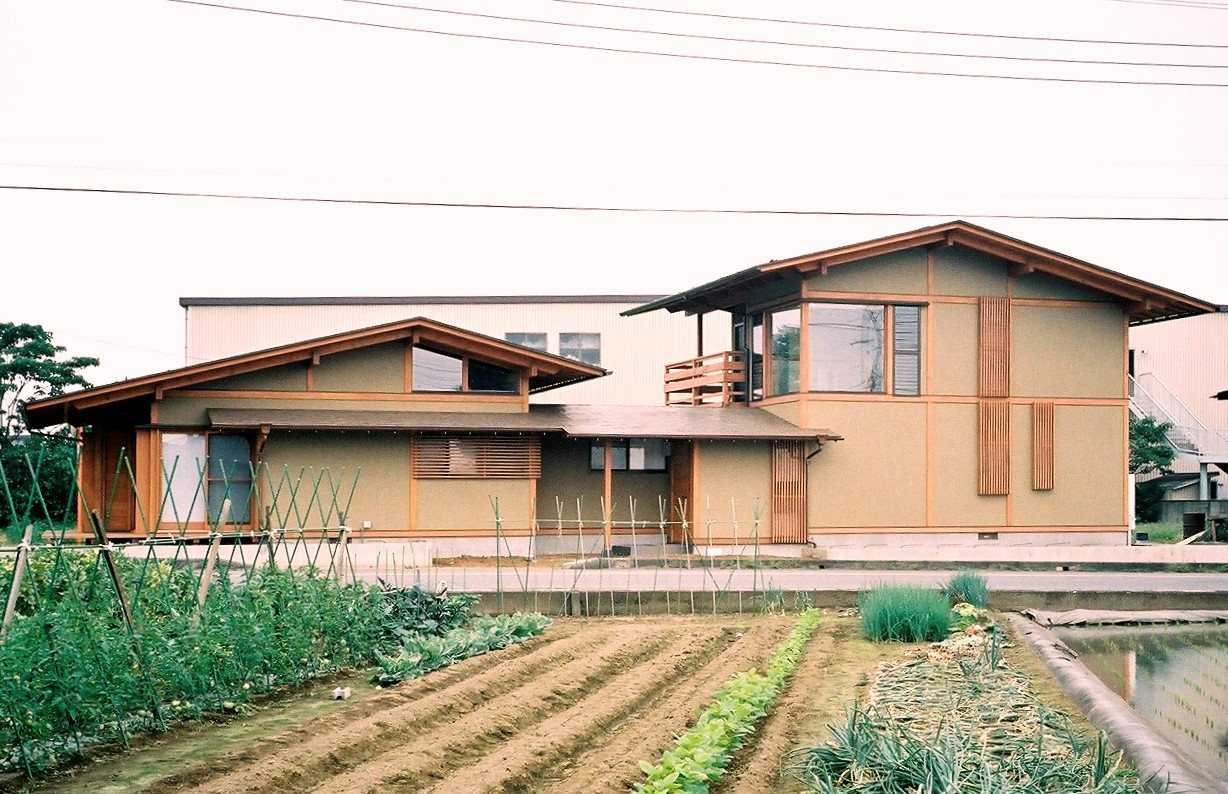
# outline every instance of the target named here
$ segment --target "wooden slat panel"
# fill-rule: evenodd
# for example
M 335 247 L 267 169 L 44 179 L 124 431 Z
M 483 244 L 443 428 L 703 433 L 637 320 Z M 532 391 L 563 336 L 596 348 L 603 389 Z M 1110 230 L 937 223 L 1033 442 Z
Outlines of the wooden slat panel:
M 981 400 L 978 407 L 979 495 L 1007 495 L 1010 491 L 1010 403 L 1005 400 Z
M 979 344 L 979 397 L 1007 397 L 1010 393 L 1010 310 L 1009 298 L 979 298 L 978 340 Z
M 1035 402 L 1032 407 L 1032 489 L 1037 490 L 1052 490 L 1055 486 L 1054 463 L 1054 402 Z
M 482 479 L 486 478 L 535 479 L 541 476 L 541 452 L 540 439 L 536 437 L 506 436 L 416 436 L 414 445 L 413 473 L 416 478 L 461 478 Z
M 803 543 L 807 541 L 806 512 L 806 471 L 804 442 L 774 442 L 772 453 L 772 511 L 771 540 L 775 543 Z

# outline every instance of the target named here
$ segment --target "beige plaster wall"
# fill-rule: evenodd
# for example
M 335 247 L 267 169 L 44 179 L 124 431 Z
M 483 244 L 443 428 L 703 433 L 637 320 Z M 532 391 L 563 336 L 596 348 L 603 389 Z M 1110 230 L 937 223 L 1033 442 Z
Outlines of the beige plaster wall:
M 1008 272 L 1008 262 L 969 249 L 956 247 L 934 249 L 934 294 L 949 296 L 988 297 L 1003 297 L 1007 296 Z
M 322 357 L 314 375 L 316 391 L 394 393 L 403 393 L 405 389 L 405 344 L 400 342 L 395 342 Z
M 759 502 L 761 514 L 759 529 L 760 537 L 771 537 L 771 441 L 702 441 L 697 444 L 697 481 L 693 514 L 695 522 L 694 537 L 701 541 L 707 538 L 732 539 L 734 535 L 733 523 L 736 518 L 738 540 L 752 541 L 754 529 L 753 517 L 755 501 Z
M 1103 293 L 1086 286 L 1064 280 L 1043 272 L 1036 271 L 1016 276 L 1013 281 L 1012 294 L 1014 298 L 1027 299 L 1043 299 L 1085 301 L 1112 301 L 1113 299 Z
M 810 405 L 811 422 L 834 430 L 844 436 L 844 441 L 828 444 L 809 463 L 808 498 L 809 524 L 812 528 L 922 526 L 925 522 L 926 415 L 924 403 L 899 401 L 815 402 Z
M 932 394 L 946 396 L 976 396 L 978 389 L 978 322 L 979 312 L 977 304 L 935 303 L 923 310 L 923 318 L 933 326 L 932 344 L 926 345 L 931 339 L 923 338 L 923 352 L 932 374 Z
M 296 363 L 215 380 L 193 388 L 209 390 L 295 391 L 304 391 L 306 387 L 306 364 Z
M 1124 396 L 1125 327 L 1122 312 L 1116 308 L 1081 308 L 1016 306 L 1012 306 L 1011 346 L 1012 350 L 1011 375 L 1013 395 L 1029 397 L 1096 397 L 1119 398 Z
M 1014 406 L 1012 410 L 1012 524 L 1022 526 L 1125 526 L 1125 507 L 1126 481 L 1123 454 L 1126 441 L 1124 427 L 1126 407 L 1117 406 L 1059 405 L 1055 409 L 1055 488 L 1051 491 L 1032 491 L 1031 486 L 1031 407 L 1026 405 Z
M 492 499 L 498 498 L 501 516 L 507 518 L 504 528 L 510 532 L 527 530 L 531 511 L 531 481 L 524 479 L 449 479 L 417 479 L 417 520 L 415 529 L 422 532 L 439 531 L 479 531 L 493 535 L 495 531 L 495 520 Z
M 843 265 L 832 266 L 825 275 L 813 274 L 807 279 L 806 286 L 809 290 L 825 292 L 860 292 L 874 294 L 922 295 L 927 292 L 928 275 L 926 250 L 922 248 L 898 252 Z
M 978 494 L 978 427 L 977 408 L 976 404 L 937 404 L 932 407 L 933 425 L 932 434 L 933 442 L 932 463 L 933 467 L 932 498 L 933 526 L 963 526 L 980 527 L 1005 525 L 1007 519 L 1006 496 L 982 496 Z M 1018 449 L 1020 439 L 1012 435 L 1012 449 Z
M 374 529 L 403 530 L 408 529 L 410 434 L 378 434 L 334 432 L 273 432 L 268 438 L 263 451 L 263 459 L 271 478 L 272 488 L 264 491 L 267 497 L 286 476 L 291 480 L 298 479 L 302 470 L 304 483 L 326 468 L 343 493 L 338 497 L 343 507 L 356 476 L 357 482 L 346 521 L 352 528 L 360 527 L 363 521 L 371 521 Z M 311 485 L 298 488 L 297 502 L 300 512 L 306 512 L 311 498 Z M 289 506 L 290 487 L 282 483 L 278 511 L 284 514 Z M 320 527 L 320 518 L 317 506 L 305 520 L 309 527 Z M 331 506 L 331 491 L 321 488 L 320 495 L 326 495 Z
M 523 413 L 523 403 L 519 397 L 484 398 L 476 400 L 391 399 L 308 399 L 288 398 L 177 396 L 170 394 L 158 404 L 158 424 L 207 428 L 208 424 L 207 412 L 209 408 L 356 410 L 420 412 L 424 411 L 447 412 L 494 412 Z

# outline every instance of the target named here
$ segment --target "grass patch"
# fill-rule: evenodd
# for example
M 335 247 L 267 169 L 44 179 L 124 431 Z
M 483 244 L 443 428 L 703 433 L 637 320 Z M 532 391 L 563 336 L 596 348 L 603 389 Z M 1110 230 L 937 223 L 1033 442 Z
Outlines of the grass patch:
M 943 591 L 953 604 L 966 603 L 981 608 L 987 607 L 989 599 L 989 587 L 986 579 L 974 570 L 962 570 L 953 574 L 943 587 Z
M 1135 530 L 1137 538 L 1137 533 L 1148 533 L 1148 542 L 1158 544 L 1173 544 L 1183 540 L 1183 528 L 1181 524 L 1173 523 L 1137 523 Z
M 951 605 L 944 594 L 936 590 L 907 585 L 883 585 L 862 593 L 859 599 L 859 608 L 866 636 L 873 641 L 923 642 L 940 640 L 946 637 L 951 627 Z

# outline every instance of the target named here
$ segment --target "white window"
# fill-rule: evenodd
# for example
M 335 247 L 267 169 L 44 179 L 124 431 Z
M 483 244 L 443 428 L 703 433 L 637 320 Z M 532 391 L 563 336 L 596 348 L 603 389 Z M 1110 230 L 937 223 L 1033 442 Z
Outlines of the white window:
M 160 521 L 181 526 L 190 523 L 247 523 L 250 519 L 250 509 L 253 475 L 250 440 L 241 435 L 194 433 L 163 433 L 161 440 L 161 454 L 163 497 L 160 513 Z M 231 505 L 227 516 L 221 516 L 222 507 L 228 499 Z
M 565 332 L 559 334 L 559 352 L 560 356 L 575 360 L 595 366 L 601 366 L 601 342 L 599 333 L 573 333 Z

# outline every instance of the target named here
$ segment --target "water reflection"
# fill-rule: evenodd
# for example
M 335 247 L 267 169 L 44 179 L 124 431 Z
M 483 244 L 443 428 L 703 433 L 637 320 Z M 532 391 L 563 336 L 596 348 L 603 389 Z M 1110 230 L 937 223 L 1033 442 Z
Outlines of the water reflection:
M 1078 654 L 1081 662 L 1126 701 L 1161 734 L 1216 777 L 1228 781 L 1228 626 L 1096 627 L 1063 628 L 1054 632 Z

